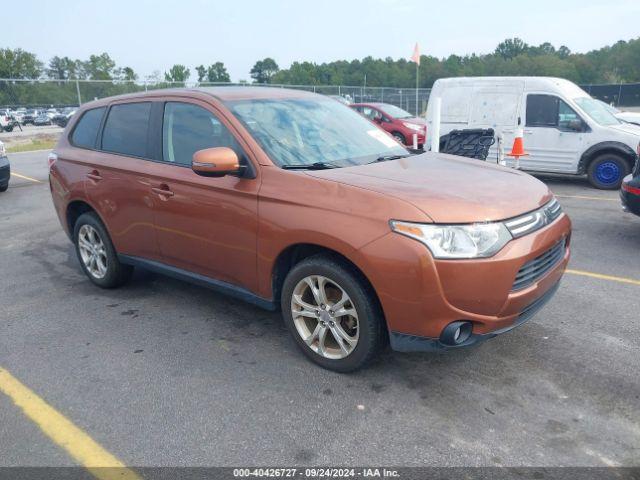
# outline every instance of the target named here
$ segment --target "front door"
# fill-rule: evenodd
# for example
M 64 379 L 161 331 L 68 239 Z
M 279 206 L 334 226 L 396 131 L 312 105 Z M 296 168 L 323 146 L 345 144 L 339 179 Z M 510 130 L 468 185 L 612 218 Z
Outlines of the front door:
M 526 99 L 526 120 L 523 140 L 525 149 L 530 156 L 521 157 L 520 164 L 523 169 L 533 171 L 567 173 L 576 173 L 580 154 L 584 140 L 584 135 L 588 134 L 588 126 L 576 112 L 564 101 L 557 96 L 544 94 L 527 94 Z
M 257 197 L 259 185 L 258 178 L 227 176 L 219 178 L 202 177 L 193 172 L 191 164 L 193 154 L 198 150 L 214 147 L 228 147 L 233 149 L 248 168 L 255 170 L 226 123 L 214 113 L 208 105 L 194 101 L 190 103 L 169 101 L 164 104 L 162 134 L 162 163 L 153 182 L 153 191 L 158 205 L 155 218 L 159 247 L 164 263 L 254 291 L 256 287 Z

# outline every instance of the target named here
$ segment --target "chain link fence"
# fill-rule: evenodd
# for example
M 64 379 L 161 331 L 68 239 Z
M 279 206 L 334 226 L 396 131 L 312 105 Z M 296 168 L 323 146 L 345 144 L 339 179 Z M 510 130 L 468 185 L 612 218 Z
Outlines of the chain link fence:
M 115 95 L 167 88 L 178 88 L 200 86 L 244 86 L 248 88 L 255 85 L 249 84 L 218 83 L 146 82 L 98 81 L 76 80 L 30 80 L 0 79 L 0 107 L 5 108 L 24 107 L 28 108 L 74 106 L 89 101 Z M 284 88 L 299 89 L 327 95 L 339 96 L 354 102 L 382 102 L 394 104 L 412 113 L 423 114 L 426 110 L 430 89 L 423 88 L 419 89 L 411 88 L 404 89 L 387 87 L 345 86 L 283 85 L 270 84 L 265 86 L 273 88 Z
M 78 80 L 40 80 L 0 79 L 0 108 L 24 108 L 74 106 L 89 101 L 115 95 L 165 88 L 178 88 L 200 86 L 245 86 L 249 88 L 253 84 L 215 83 L 191 83 L 152 81 L 141 82 Z M 353 86 L 289 85 L 268 84 L 273 88 L 288 88 L 305 90 L 327 95 L 339 96 L 354 102 L 381 102 L 393 104 L 414 114 L 423 115 L 426 109 L 431 88 L 405 88 Z M 640 83 L 627 84 L 581 85 L 584 90 L 594 97 L 614 106 L 629 107 L 640 106 Z

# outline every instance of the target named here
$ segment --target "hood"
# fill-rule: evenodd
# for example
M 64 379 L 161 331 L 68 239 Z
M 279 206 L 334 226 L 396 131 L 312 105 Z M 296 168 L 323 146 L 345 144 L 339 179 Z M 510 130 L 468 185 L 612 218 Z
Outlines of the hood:
M 618 131 L 624 132 L 624 133 L 633 135 L 637 137 L 640 137 L 640 126 L 628 123 L 622 123 L 618 125 L 613 125 L 610 127 Z
M 525 173 L 481 161 L 443 154 L 427 152 L 422 154 L 402 159 L 345 168 L 305 172 L 309 175 L 373 191 L 409 202 L 427 215 L 436 223 L 468 223 L 501 220 L 522 214 L 542 206 L 553 197 L 545 184 Z
M 424 118 L 418 117 L 408 117 L 410 118 L 406 118 L 398 119 L 399 121 L 413 124 L 422 125 L 426 125 L 426 122 Z

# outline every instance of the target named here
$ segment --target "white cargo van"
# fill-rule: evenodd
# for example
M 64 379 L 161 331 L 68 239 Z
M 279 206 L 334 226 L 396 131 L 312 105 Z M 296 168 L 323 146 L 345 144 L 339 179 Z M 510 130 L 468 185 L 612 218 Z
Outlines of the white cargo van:
M 640 127 L 620 121 L 603 105 L 573 83 L 564 79 L 544 77 L 462 77 L 436 80 L 432 90 L 427 110 L 427 145 L 431 144 L 434 98 L 441 98 L 440 138 L 454 129 L 493 128 L 497 136 L 503 134 L 505 153 L 510 151 L 518 124 L 524 128 L 523 145 L 530 156 L 520 157 L 520 167 L 526 171 L 572 174 L 587 174 L 592 186 L 604 189 L 618 189 L 624 176 L 630 173 L 636 161 L 640 146 Z M 487 161 L 495 161 L 497 154 L 497 142 L 490 150 Z M 512 165 L 514 161 L 507 156 L 507 165 Z

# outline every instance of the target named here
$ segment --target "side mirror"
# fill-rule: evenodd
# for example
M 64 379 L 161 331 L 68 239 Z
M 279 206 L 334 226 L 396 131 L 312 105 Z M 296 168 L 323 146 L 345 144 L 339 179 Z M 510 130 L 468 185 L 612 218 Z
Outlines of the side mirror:
M 207 177 L 220 177 L 231 174 L 237 174 L 241 171 L 238 157 L 234 151 L 227 147 L 216 147 L 200 150 L 194 153 L 192 160 L 192 169 L 196 174 Z
M 567 125 L 568 129 L 575 132 L 579 132 L 583 131 L 584 127 L 582 121 L 578 119 L 574 120 L 570 120 Z

